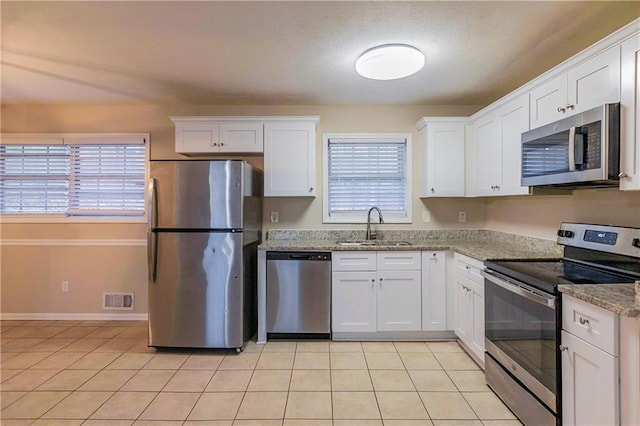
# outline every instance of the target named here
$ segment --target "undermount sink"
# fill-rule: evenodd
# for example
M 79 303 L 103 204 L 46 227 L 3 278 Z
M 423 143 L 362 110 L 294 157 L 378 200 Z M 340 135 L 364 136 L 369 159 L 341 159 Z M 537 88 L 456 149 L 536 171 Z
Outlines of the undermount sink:
M 404 241 L 382 240 L 364 240 L 360 241 L 338 241 L 336 245 L 343 246 L 382 246 L 391 247 L 410 246 L 411 243 Z

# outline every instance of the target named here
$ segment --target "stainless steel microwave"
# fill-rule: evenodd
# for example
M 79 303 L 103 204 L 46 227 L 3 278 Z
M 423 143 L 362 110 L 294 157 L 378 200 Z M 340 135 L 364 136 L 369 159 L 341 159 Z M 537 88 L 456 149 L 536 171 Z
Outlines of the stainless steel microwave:
M 529 131 L 522 134 L 522 177 L 521 182 L 523 186 L 557 185 L 568 186 L 602 186 L 617 185 L 619 179 L 620 141 L 620 103 L 603 105 Z

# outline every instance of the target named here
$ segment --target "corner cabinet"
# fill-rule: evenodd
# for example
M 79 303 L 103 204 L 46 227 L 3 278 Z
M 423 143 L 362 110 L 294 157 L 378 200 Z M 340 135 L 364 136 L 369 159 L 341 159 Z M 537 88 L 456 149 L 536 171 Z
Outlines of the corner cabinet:
M 469 192 L 476 196 L 492 196 L 521 195 L 528 194 L 530 188 L 521 186 L 521 134 L 529 130 L 529 107 L 528 96 L 524 95 L 511 101 L 492 111 L 475 119 L 472 127 L 470 160 L 473 164 Z
M 484 361 L 484 280 L 480 273 L 484 268 L 483 262 L 455 253 L 455 276 L 457 303 L 456 326 L 455 333 L 473 357 L 483 365 Z
M 620 169 L 620 190 L 640 190 L 640 33 L 623 42 L 621 48 L 621 124 Z
M 211 117 L 170 117 L 175 124 L 175 152 L 189 155 L 206 154 L 254 154 L 263 152 L 263 122 L 252 118 L 236 117 L 217 118 Z
M 620 46 L 615 46 L 571 68 L 567 72 L 541 84 L 530 92 L 530 122 L 533 129 L 549 123 L 589 109 L 604 103 L 620 101 Z
M 465 197 L 465 127 L 468 121 L 463 118 L 454 118 L 424 117 L 417 124 L 420 134 L 420 141 L 422 164 L 420 187 L 420 197 Z
M 298 121 L 277 121 L 264 123 L 264 196 L 311 197 L 316 196 L 316 127 L 318 120 L 302 120 Z

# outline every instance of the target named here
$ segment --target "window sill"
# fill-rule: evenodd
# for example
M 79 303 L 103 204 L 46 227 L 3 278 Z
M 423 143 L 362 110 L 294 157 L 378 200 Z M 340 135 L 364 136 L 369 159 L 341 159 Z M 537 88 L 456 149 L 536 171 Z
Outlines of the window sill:
M 89 223 L 112 223 L 116 224 L 125 223 L 147 223 L 146 217 L 78 217 L 80 216 L 69 217 L 53 215 L 40 215 L 36 216 L 26 215 L 0 215 L 0 223 L 5 224 L 38 223 L 55 223 L 59 224 L 64 223 L 70 224 Z

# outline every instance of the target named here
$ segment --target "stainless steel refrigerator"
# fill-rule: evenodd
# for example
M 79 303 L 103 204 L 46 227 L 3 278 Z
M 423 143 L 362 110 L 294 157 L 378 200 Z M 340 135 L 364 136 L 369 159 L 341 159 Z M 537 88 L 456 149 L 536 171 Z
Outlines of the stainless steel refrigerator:
M 242 348 L 255 332 L 257 319 L 257 247 L 261 240 L 262 194 L 262 172 L 239 160 L 181 160 L 177 161 L 152 161 L 150 168 L 148 224 L 149 304 L 149 347 Z

